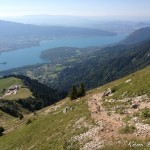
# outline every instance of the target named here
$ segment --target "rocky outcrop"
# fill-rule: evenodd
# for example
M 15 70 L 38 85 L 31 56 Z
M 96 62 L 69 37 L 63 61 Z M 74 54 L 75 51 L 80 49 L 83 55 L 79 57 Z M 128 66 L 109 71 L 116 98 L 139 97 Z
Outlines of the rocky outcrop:
M 104 97 L 108 96 L 112 94 L 112 92 L 111 88 L 109 88 L 105 91 L 104 92 L 103 97 Z
M 92 150 L 99 149 L 103 147 L 105 142 L 104 139 L 102 139 L 99 135 L 99 131 L 100 133 L 103 129 L 103 128 L 102 124 L 98 126 L 94 126 L 86 132 L 82 134 L 75 136 L 71 138 L 71 142 L 78 142 L 82 145 L 85 145 L 79 150 Z
M 129 79 L 124 82 L 127 83 L 128 83 L 132 81 L 132 79 Z

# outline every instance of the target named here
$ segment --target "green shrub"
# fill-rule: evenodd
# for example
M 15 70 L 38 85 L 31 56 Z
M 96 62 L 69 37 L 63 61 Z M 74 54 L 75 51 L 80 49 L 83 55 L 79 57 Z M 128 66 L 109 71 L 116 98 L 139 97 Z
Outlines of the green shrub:
M 19 114 L 18 117 L 21 121 L 23 119 L 23 115 L 21 114 Z
M 150 118 L 150 109 L 148 108 L 146 108 L 142 110 L 141 115 L 144 119 L 146 119 Z
M 28 119 L 26 123 L 27 126 L 29 124 L 33 122 L 29 119 Z
M 114 111 L 118 114 L 123 115 L 125 110 L 125 107 L 120 107 L 122 108 L 118 108 Z
M 123 118 L 123 120 L 125 123 L 129 123 L 127 122 L 129 121 L 133 118 L 131 116 L 127 115 L 127 116 Z
M 127 133 L 131 134 L 129 133 L 134 133 L 136 129 L 136 127 L 132 125 L 126 125 L 125 127 L 120 129 L 120 133 L 123 134 L 129 134 Z
M 2 136 L 4 131 L 6 130 L 1 126 L 0 129 L 0 136 Z
M 117 87 L 112 87 L 111 90 L 112 93 L 115 93 L 117 91 Z
M 78 142 L 71 142 L 65 141 L 64 146 L 63 145 L 64 150 L 79 150 L 79 146 Z

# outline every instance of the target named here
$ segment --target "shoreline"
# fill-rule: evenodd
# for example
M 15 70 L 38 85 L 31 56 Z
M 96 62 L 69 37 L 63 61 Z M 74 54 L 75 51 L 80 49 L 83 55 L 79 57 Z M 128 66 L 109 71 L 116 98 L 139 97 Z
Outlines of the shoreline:
M 0 56 L 3 52 L 4 53 L 15 51 L 22 50 L 28 48 L 37 47 L 35 46 L 39 46 L 42 44 L 40 43 L 48 42 L 53 40 L 62 39 L 70 39 L 80 37 L 109 37 L 121 35 L 125 35 L 123 34 L 115 34 L 113 35 L 91 35 L 93 36 L 87 35 L 74 36 L 70 36 L 58 37 L 52 37 L 48 39 L 45 39 L 36 41 L 36 43 L 32 44 L 29 46 L 18 47 L 18 48 L 8 50 L 4 50 L 0 51 Z
M 0 71 L 4 71 L 14 68 L 16 68 L 31 65 L 44 63 L 47 62 L 47 61 L 40 58 L 40 55 L 42 51 L 59 47 L 71 47 L 84 48 L 94 46 L 99 47 L 103 47 L 109 45 L 113 43 L 113 44 L 120 41 L 126 37 L 126 34 L 119 34 L 116 36 L 92 36 L 68 37 L 58 38 L 51 40 L 44 40 L 37 44 L 40 46 L 38 46 L 32 47 L 10 51 L 5 52 L 1 53 L 0 57 L 1 62 L 9 62 L 5 65 L 0 65 Z M 11 53 L 8 53 L 9 52 Z

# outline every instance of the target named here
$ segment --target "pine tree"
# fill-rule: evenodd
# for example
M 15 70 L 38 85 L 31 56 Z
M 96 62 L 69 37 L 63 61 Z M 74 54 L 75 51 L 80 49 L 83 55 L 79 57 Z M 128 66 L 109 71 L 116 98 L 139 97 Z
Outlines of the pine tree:
M 73 85 L 71 88 L 70 93 L 69 91 L 69 96 L 71 100 L 73 100 L 77 98 L 77 91 L 75 86 Z
M 78 97 L 86 96 L 85 95 L 85 90 L 84 85 L 85 84 L 81 83 L 78 88 L 77 93 Z

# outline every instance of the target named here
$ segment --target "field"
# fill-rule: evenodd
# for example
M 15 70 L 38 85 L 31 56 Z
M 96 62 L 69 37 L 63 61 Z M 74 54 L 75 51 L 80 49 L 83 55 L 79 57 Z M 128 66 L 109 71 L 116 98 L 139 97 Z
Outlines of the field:
M 23 84 L 21 80 L 17 79 L 18 78 L 10 77 L 12 78 L 0 79 L 0 95 L 1 97 L 3 93 L 2 92 L 3 89 L 8 89 L 10 86 L 15 85 L 22 85 Z
M 25 99 L 31 96 L 32 98 L 32 94 L 31 92 L 28 88 L 24 86 L 23 82 L 21 81 L 22 80 L 14 77 L 11 77 L 9 78 L 0 79 L 0 96 L 3 96 L 5 94 L 9 87 L 16 85 L 19 85 L 21 87 L 18 91 L 17 94 L 4 97 L 3 99 L 14 100 L 21 99 Z

